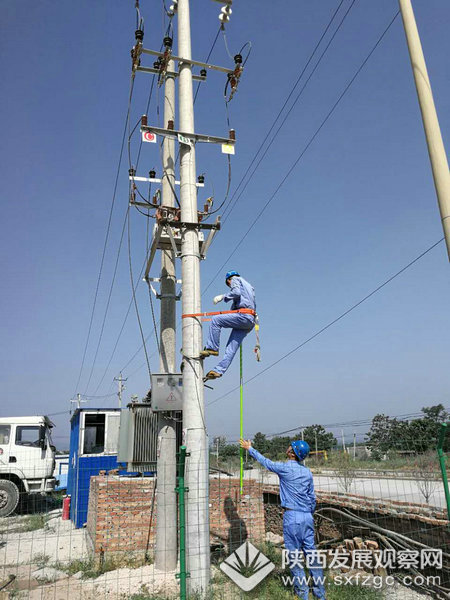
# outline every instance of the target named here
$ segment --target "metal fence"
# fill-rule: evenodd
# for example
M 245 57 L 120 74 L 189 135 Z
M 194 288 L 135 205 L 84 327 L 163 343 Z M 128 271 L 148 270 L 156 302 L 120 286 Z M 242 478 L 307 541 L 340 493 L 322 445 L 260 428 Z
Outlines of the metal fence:
M 289 559 L 283 551 L 283 510 L 280 502 L 278 477 L 249 459 L 246 463 L 242 491 L 239 479 L 239 459 L 220 460 L 212 453 L 208 496 L 211 546 L 197 550 L 209 556 L 211 563 L 211 586 L 202 594 L 194 593 L 195 583 L 189 575 L 189 556 L 185 556 L 185 519 L 191 518 L 185 508 L 189 492 L 183 480 L 183 455 L 179 453 L 177 496 L 178 522 L 173 525 L 178 531 L 180 561 L 174 571 L 165 572 L 155 569 L 157 477 L 150 473 L 145 476 L 83 463 L 69 465 L 70 505 L 63 490 L 46 495 L 20 493 L 20 500 L 12 515 L 0 517 L 0 598 L 49 598 L 168 599 L 179 598 L 292 598 L 293 588 L 289 576 Z M 306 461 L 313 472 L 317 503 L 315 522 L 317 559 L 323 561 L 328 598 L 448 598 L 450 586 L 450 533 L 444 484 L 437 451 L 413 454 L 392 468 L 393 460 L 379 460 L 377 469 L 368 461 L 341 449 L 327 457 L 313 456 Z M 230 556 L 247 582 L 258 572 L 264 577 L 249 591 L 244 591 L 223 566 Z M 257 567 L 272 564 L 267 574 Z M 303 557 L 308 574 L 308 559 Z

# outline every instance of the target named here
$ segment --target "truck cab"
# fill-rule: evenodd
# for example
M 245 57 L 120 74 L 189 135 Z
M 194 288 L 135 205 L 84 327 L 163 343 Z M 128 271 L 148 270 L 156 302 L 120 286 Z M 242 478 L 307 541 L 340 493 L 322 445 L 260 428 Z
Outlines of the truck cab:
M 53 423 L 45 416 L 33 416 L 29 417 L 0 417 L 0 517 L 7 516 L 15 510 L 21 497 L 27 494 L 45 494 L 54 490 L 55 482 L 53 475 L 55 464 L 55 448 L 52 443 L 51 434 Z

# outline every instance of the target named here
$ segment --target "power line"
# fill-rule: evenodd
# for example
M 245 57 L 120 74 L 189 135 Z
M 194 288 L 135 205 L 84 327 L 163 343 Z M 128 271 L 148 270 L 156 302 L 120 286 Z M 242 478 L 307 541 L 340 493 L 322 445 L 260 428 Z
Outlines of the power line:
M 345 0 L 341 0 L 315 47 L 292 89 L 278 113 L 264 139 L 238 185 L 229 202 L 231 202 L 254 162 L 265 142 L 265 138 L 271 133 L 278 119 L 296 88 L 322 41 L 328 31 Z M 218 211 L 227 199 L 229 190 L 231 185 L 231 165 L 230 158 L 228 155 L 228 176 L 227 191 L 224 200 L 220 206 L 208 215 L 213 214 Z M 218 39 L 221 30 L 220 26 L 216 35 L 205 62 L 208 62 Z M 330 43 L 342 25 L 349 11 L 356 0 L 353 0 L 352 4 L 345 14 L 334 33 Z M 127 364 L 126 367 L 130 364 L 143 346 L 141 345 Z M 198 82 L 194 99 L 195 104 L 201 83 L 202 82 Z M 208 289 L 218 274 L 212 280 L 208 285 L 203 293 Z M 319 58 L 319 63 L 323 56 Z M 178 161 L 178 152 L 176 162 Z M 226 44 L 226 38 L 224 40 Z M 315 68 L 317 68 L 318 62 Z M 125 366 L 122 371 L 126 368 Z
M 278 120 L 302 78 L 333 22 L 345 0 L 341 0 L 315 46 L 307 61 L 300 72 L 292 88 L 278 112 L 269 129 L 263 137 L 261 142 L 258 148 L 246 170 L 234 192 L 227 207 L 224 212 L 223 217 L 225 217 L 228 207 L 231 205 L 230 214 L 255 172 L 261 161 L 259 161 L 243 189 L 233 204 L 230 204 L 237 193 L 244 180 L 273 130 Z M 337 27 L 324 51 L 320 57 L 303 88 L 297 96 L 285 118 L 273 137 L 271 144 L 277 136 L 286 119 L 299 99 L 305 88 L 321 61 L 329 46 L 338 32 L 354 4 L 356 0 L 353 0 L 350 6 Z M 264 157 L 271 143 L 262 157 Z
M 203 293 L 209 288 L 248 235 L 291 174 L 294 170 L 324 126 L 329 119 L 356 79 L 396 19 L 399 14 L 399 10 L 397 12 L 376 42 L 369 53 L 361 64 L 332 107 L 298 156 L 272 194 L 257 215 L 245 233 L 225 260 L 204 290 Z
M 316 425 L 320 425 L 326 429 L 347 428 L 356 428 L 371 425 L 374 417 L 367 417 L 365 419 L 322 424 L 317 422 L 306 424 L 302 424 L 290 429 L 274 433 L 270 433 L 258 432 L 269 438 L 281 436 L 286 434 L 298 432 L 309 427 Z M 424 417 L 423 411 L 418 412 L 409 413 L 391 416 L 387 415 L 389 419 L 401 421 L 407 421 L 418 418 Z M 228 443 L 238 442 L 240 440 L 227 440 Z M 248 437 L 252 438 L 257 434 L 252 434 Z M 448 411 L 448 407 L 444 407 L 444 410 Z
M 97 387 L 96 391 L 98 390 L 106 375 L 106 371 L 109 367 L 111 363 L 120 338 L 134 298 L 132 297 L 122 326 L 106 369 L 104 374 L 100 382 Z M 206 59 L 205 62 L 208 62 L 217 42 L 222 27 L 219 28 L 213 42 Z M 151 98 L 155 80 L 155 76 L 153 76 L 147 105 L 146 114 L 148 113 Z M 141 345 L 131 358 L 121 370 L 124 371 L 144 346 L 142 343 Z M 138 165 L 140 157 L 142 145 L 142 140 L 141 140 L 138 153 L 136 165 L 136 170 Z M 231 184 L 231 166 L 229 163 L 228 176 L 228 189 Z M 201 82 L 198 82 L 194 99 L 194 104 L 197 97 L 201 83 Z M 130 135 L 128 139 L 129 157 L 129 163 L 132 164 L 129 145 L 130 141 Z M 148 341 L 152 334 L 150 334 L 144 341 Z M 145 363 L 137 369 L 133 373 L 137 372 Z M 159 338 L 156 334 L 156 328 L 154 323 L 156 337 Z M 152 307 L 153 320 L 154 320 L 153 307 Z M 175 196 L 176 196 L 175 190 L 172 190 Z M 177 154 L 176 163 L 178 160 L 178 156 Z M 150 301 L 152 304 L 152 300 L 150 297 Z
M 88 389 L 91 381 L 95 366 L 99 350 L 103 335 L 110 304 L 118 267 L 121 250 L 129 211 L 129 207 L 128 206 L 125 214 L 125 218 L 123 223 L 120 240 L 115 263 L 113 275 L 110 287 L 106 306 L 103 318 L 99 337 L 87 384 L 85 390 L 84 394 L 86 395 Z
M 114 208 L 122 159 L 128 123 L 130 114 L 132 97 L 134 85 L 134 79 L 131 78 L 129 98 L 128 99 L 128 104 L 120 151 L 118 164 L 113 192 L 107 227 L 102 253 L 101 261 L 99 270 L 92 309 L 89 323 L 88 332 L 86 340 L 80 369 L 74 393 L 74 396 L 78 388 L 81 378 L 84 366 L 91 333 L 94 315 L 97 302 L 98 294 L 104 263 L 105 255 L 110 233 L 112 217 Z
M 203 295 L 208 290 L 229 260 L 234 254 L 248 235 L 273 199 L 299 162 L 321 130 L 330 117 L 374 52 L 392 25 L 399 14 L 398 10 L 358 69 L 320 125 L 275 190 L 238 243 L 221 266 L 203 291 Z M 330 26 L 343 2 L 341 2 L 338 6 L 310 58 L 312 58 L 316 50 Z M 333 39 L 355 1 L 353 0 L 330 41 Z M 130 363 L 142 347 L 142 345 L 129 362 Z M 285 106 L 283 106 L 279 113 L 280 115 Z M 274 127 L 278 115 L 273 124 Z M 302 78 L 300 74 L 298 81 Z M 322 54 L 319 60 L 323 57 L 323 52 Z
M 246 385 L 263 374 L 281 362 L 313 340 L 342 319 L 378 292 L 413 265 L 432 250 L 444 240 L 444 238 L 442 238 L 435 243 L 390 277 L 364 297 L 338 316 L 311 336 L 299 344 L 251 378 L 244 382 Z M 238 389 L 240 388 L 237 385 L 236 387 L 214 400 L 208 403 L 207 407 L 226 397 Z
M 107 365 L 100 381 L 95 391 L 96 394 L 105 377 L 113 358 L 122 334 L 133 302 L 133 294 L 127 310 L 127 311 L 110 357 Z M 155 79 L 155 75 L 153 75 L 147 101 L 145 114 L 148 114 L 148 112 L 153 92 Z M 131 160 L 130 141 L 131 137 L 129 125 L 129 117 L 125 128 L 125 130 L 128 124 L 128 145 L 127 143 L 128 151 L 129 164 L 131 168 Z M 136 170 L 139 164 L 142 146 L 142 140 L 141 138 L 136 163 Z M 146 261 L 145 261 L 140 273 L 136 287 L 139 284 Z M 124 226 L 128 217 L 128 214 L 129 206 L 126 214 Z M 161 51 L 162 46 L 160 48 Z M 123 237 L 123 230 L 122 235 Z M 122 237 L 121 242 L 122 244 Z
M 130 220 L 130 213 L 128 213 L 128 249 L 129 269 L 131 286 L 132 290 L 133 300 L 135 307 L 136 315 L 143 344 L 146 360 L 149 377 L 151 380 L 151 371 L 148 353 L 147 351 L 146 342 L 143 331 L 142 324 L 139 312 L 136 296 L 134 284 L 132 267 L 131 254 L 131 243 Z

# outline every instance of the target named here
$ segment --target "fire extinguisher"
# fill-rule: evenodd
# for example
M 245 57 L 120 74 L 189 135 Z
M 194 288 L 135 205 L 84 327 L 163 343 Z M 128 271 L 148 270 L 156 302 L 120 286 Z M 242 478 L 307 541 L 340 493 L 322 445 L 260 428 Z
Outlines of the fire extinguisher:
M 71 497 L 72 496 L 68 495 L 64 497 L 63 501 L 62 520 L 69 520 L 70 518 L 70 509 Z

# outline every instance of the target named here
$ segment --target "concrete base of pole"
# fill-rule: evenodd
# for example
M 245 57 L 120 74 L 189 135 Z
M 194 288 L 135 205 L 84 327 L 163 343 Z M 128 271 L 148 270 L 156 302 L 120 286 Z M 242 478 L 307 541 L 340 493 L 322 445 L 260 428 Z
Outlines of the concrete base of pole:
M 155 563 L 156 569 L 163 571 L 173 571 L 177 565 L 177 499 L 175 490 L 176 484 L 176 434 L 172 421 L 165 419 L 161 414 L 159 423 L 160 429 L 158 439 L 157 484 L 156 500 L 157 504 Z
M 185 483 L 188 489 L 187 496 L 189 500 L 186 507 L 187 541 L 186 545 L 187 563 L 187 569 L 190 574 L 188 581 L 188 592 L 202 595 L 206 592 L 210 583 L 210 543 L 209 520 L 209 472 L 208 449 L 208 439 L 203 429 L 187 430 L 186 435 L 186 444 L 188 456 L 186 460 Z M 205 458 L 199 463 L 199 457 Z

